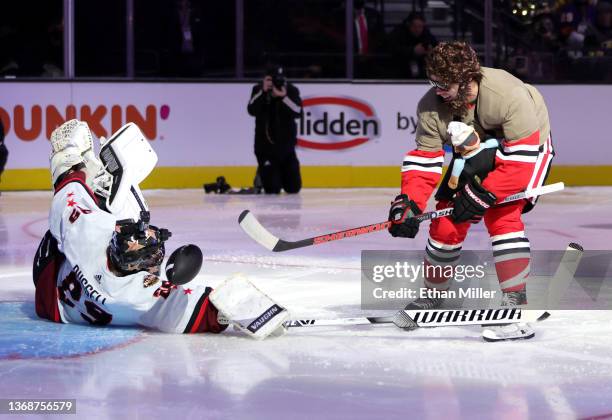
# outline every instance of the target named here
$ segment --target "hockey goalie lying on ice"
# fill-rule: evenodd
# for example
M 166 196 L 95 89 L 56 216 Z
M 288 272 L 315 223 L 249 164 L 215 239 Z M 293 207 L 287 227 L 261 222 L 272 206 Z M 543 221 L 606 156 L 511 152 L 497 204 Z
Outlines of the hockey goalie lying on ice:
M 86 323 L 99 326 L 109 325 L 140 326 L 172 333 L 222 332 L 230 322 L 252 337 L 261 338 L 284 330 L 283 324 L 289 314 L 244 278 L 236 277 L 227 280 L 214 291 L 209 287 L 183 286 L 198 274 L 202 261 L 202 252 L 194 245 L 182 246 L 169 257 L 165 272 L 167 278 L 163 280 L 160 268 L 165 255 L 165 242 L 172 236 L 168 230 L 149 224 L 150 216 L 146 202 L 138 186 L 154 168 L 158 157 L 137 126 L 131 123 L 124 126 L 107 140 L 101 138 L 100 158 L 95 155 L 91 133 L 86 123 L 71 119 L 52 133 L 51 170 L 54 192 L 49 218 L 49 229 L 41 241 L 34 260 L 35 307 L 39 317 L 62 323 Z

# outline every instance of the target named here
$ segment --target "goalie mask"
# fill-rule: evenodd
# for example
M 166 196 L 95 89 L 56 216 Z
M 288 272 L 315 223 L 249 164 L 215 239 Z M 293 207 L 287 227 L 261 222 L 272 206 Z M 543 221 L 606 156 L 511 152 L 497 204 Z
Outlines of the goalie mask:
M 157 274 L 163 261 L 165 254 L 164 242 L 168 240 L 171 234 L 167 229 L 160 229 L 154 226 L 148 225 L 148 212 L 142 212 L 147 215 L 137 222 L 133 222 L 133 220 L 122 220 L 117 222 L 117 228 L 112 237 L 108 250 L 108 255 L 114 269 L 124 275 L 128 275 L 140 271 L 147 271 L 153 274 Z

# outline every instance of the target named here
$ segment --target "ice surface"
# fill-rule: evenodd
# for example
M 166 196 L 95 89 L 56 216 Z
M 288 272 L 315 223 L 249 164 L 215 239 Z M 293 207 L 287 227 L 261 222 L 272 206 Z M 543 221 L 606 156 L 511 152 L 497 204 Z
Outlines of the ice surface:
M 230 331 L 220 335 L 167 335 L 135 329 L 111 328 L 103 331 L 82 326 L 53 324 L 36 319 L 33 305 L 32 258 L 46 225 L 51 192 L 4 192 L 0 198 L 0 398 L 77 398 L 77 418 L 292 418 L 432 418 L 577 418 L 612 415 L 612 314 L 603 311 L 555 312 L 550 319 L 536 326 L 537 336 L 528 342 L 484 343 L 479 328 L 443 328 L 405 332 L 392 326 L 328 327 L 292 330 L 283 337 L 257 342 Z M 423 249 L 426 238 L 426 228 L 413 240 L 394 238 L 383 232 L 278 254 L 267 251 L 242 233 L 236 221 L 240 212 L 248 207 L 267 228 L 285 240 L 297 240 L 327 232 L 386 220 L 389 203 L 397 191 L 388 189 L 349 189 L 341 190 L 305 190 L 298 196 L 204 196 L 203 191 L 145 191 L 155 224 L 173 231 L 167 254 L 182 244 L 195 243 L 204 250 L 204 269 L 195 281 L 214 285 L 233 273 L 243 272 L 259 287 L 288 308 L 295 317 L 342 317 L 360 315 L 360 251 L 364 249 Z M 524 218 L 533 250 L 564 249 L 568 242 L 578 242 L 586 249 L 610 249 L 612 188 L 574 188 L 542 198 L 536 209 Z M 473 227 L 464 249 L 489 249 L 489 238 L 481 224 Z

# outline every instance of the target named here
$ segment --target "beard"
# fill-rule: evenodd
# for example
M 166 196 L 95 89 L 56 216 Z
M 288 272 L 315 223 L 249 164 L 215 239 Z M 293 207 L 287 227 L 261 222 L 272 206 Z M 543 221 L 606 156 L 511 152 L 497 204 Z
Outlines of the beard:
M 464 117 L 468 112 L 468 99 L 467 101 L 468 93 L 468 88 L 469 84 L 464 84 L 466 85 L 460 87 L 455 98 L 451 100 L 446 100 L 444 101 L 449 107 L 453 114 Z

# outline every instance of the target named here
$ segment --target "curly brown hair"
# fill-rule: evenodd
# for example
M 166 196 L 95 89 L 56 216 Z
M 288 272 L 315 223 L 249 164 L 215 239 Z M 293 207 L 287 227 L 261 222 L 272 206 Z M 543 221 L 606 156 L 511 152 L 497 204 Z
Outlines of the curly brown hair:
M 459 83 L 459 89 L 457 97 L 453 101 L 447 102 L 453 112 L 463 115 L 467 114 L 467 99 L 469 82 L 473 80 L 479 83 L 482 79 L 482 74 L 480 70 L 480 64 L 476 52 L 466 43 L 462 41 L 440 42 L 429 54 L 426 59 L 426 69 L 428 77 L 434 76 L 445 84 Z

